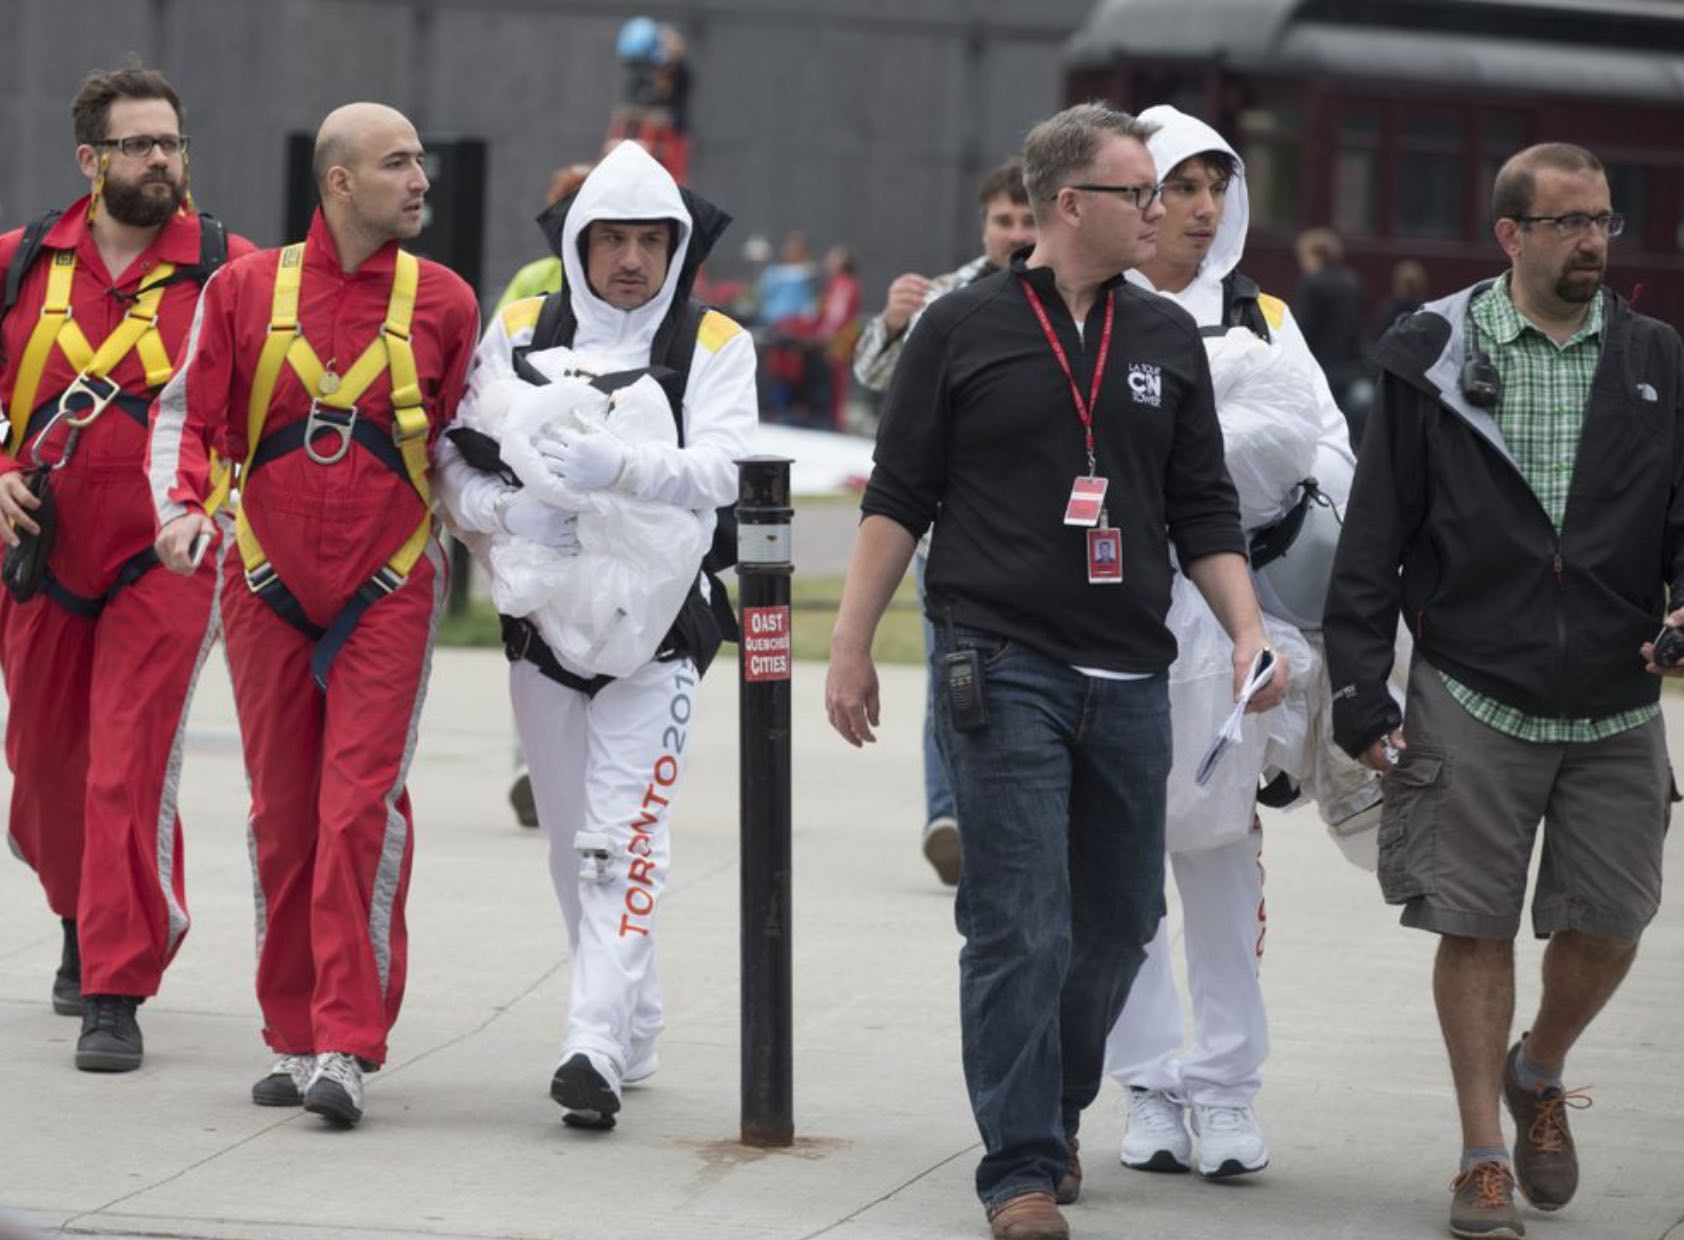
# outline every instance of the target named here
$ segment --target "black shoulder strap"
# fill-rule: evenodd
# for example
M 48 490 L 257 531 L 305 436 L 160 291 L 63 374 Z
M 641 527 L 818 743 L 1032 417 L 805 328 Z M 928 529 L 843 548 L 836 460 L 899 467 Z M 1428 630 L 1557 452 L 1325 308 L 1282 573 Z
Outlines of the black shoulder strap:
M 658 378 L 668 397 L 676 423 L 678 447 L 685 446 L 685 430 L 683 416 L 683 402 L 702 320 L 709 311 L 709 306 L 688 299 L 681 313 L 668 319 L 657 333 L 651 352 L 651 362 L 665 367 L 669 373 Z
M 63 213 L 57 210 L 49 210 L 34 218 L 26 227 L 17 249 L 14 253 L 6 274 L 3 306 L 0 306 L 0 318 L 9 313 L 20 297 L 22 282 L 42 249 L 45 237 Z
M 226 227 L 218 218 L 205 213 L 199 213 L 201 238 L 200 255 L 194 277 L 202 286 L 228 259 L 228 247 Z
M 1240 326 L 1250 330 L 1265 342 L 1272 342 L 1271 330 L 1258 302 L 1262 292 L 1258 285 L 1249 278 L 1237 272 L 1232 272 L 1222 281 L 1223 299 L 1222 322 L 1224 329 Z

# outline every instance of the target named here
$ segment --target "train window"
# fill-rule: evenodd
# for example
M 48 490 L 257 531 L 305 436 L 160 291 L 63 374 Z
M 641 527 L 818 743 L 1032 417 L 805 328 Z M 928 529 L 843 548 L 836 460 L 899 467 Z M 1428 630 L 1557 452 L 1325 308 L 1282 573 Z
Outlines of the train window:
M 1398 129 L 1396 235 L 1432 239 L 1460 239 L 1463 234 L 1463 121 L 1457 116 L 1411 111 L 1400 118 Z
M 1300 118 L 1297 109 L 1284 107 L 1259 107 L 1241 111 L 1239 121 L 1253 223 L 1261 225 L 1288 227 L 1296 223 L 1300 169 Z
M 1379 227 L 1381 148 L 1382 125 L 1379 110 L 1371 108 L 1348 108 L 1340 113 L 1336 123 L 1337 146 L 1333 166 L 1333 225 L 1342 232 L 1356 234 L 1373 234 Z
M 1624 215 L 1626 220 L 1623 244 L 1632 249 L 1647 249 L 1647 200 L 1649 179 L 1645 167 L 1627 164 L 1610 164 L 1606 168 L 1613 210 Z
M 1480 156 L 1476 171 L 1477 180 L 1476 191 L 1478 228 L 1482 230 L 1490 221 L 1490 202 L 1496 176 L 1507 159 L 1530 144 L 1526 117 L 1507 113 L 1487 113 L 1480 118 Z

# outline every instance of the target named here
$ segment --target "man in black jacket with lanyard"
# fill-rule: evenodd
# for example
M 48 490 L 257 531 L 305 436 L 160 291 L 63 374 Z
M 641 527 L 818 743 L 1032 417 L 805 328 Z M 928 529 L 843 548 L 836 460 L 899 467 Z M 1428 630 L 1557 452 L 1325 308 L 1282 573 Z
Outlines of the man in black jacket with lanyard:
M 1171 583 L 1170 544 L 1235 641 L 1236 694 L 1266 650 L 1202 343 L 1193 320 L 1173 304 L 1124 284 L 1120 272 L 1152 256 L 1160 209 L 1146 126 L 1101 104 L 1076 106 L 1035 127 L 1025 145 L 1025 180 L 1040 231 L 1037 245 L 1004 270 L 931 304 L 910 337 L 888 396 L 860 531 L 833 639 L 826 705 L 832 723 L 852 745 L 872 740 L 880 706 L 870 638 L 924 528 L 937 522 L 926 600 L 946 681 L 937 726 L 965 829 L 956 917 L 966 941 L 961 957 L 961 1016 L 967 1086 L 986 1150 L 976 1181 L 996 1238 L 1058 1240 L 1069 1233 L 1054 1201 L 1075 1201 L 1081 1175 L 1074 1148 L 1080 1112 L 1097 1094 L 1105 1038 L 1162 913 L 1164 786 L 1171 763 L 1166 671 L 1176 647 L 1163 623 Z M 1286 668 L 1261 673 L 1251 710 L 1279 701 Z

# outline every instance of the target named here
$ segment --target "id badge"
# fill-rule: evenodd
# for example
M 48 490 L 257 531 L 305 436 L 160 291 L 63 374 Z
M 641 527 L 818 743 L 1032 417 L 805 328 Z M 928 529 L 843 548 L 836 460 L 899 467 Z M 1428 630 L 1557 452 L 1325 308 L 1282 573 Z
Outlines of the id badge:
M 1066 526 L 1094 527 L 1099 523 L 1108 487 L 1108 480 L 1103 476 L 1077 476 L 1074 481 L 1063 522 Z
M 1089 584 L 1119 584 L 1123 579 L 1120 530 L 1114 527 L 1105 526 L 1088 530 L 1086 534 L 1087 548 L 1087 571 Z

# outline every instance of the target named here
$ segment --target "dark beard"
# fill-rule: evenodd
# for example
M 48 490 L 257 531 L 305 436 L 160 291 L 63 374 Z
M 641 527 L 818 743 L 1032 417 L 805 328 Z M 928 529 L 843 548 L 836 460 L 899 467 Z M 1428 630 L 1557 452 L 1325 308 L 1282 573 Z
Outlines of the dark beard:
M 184 190 L 175 182 L 143 180 L 125 183 L 108 179 L 103 191 L 103 200 L 107 211 L 115 221 L 134 227 L 155 227 L 164 223 L 180 208 L 184 199 Z M 168 197 L 159 197 L 149 192 L 149 186 L 155 183 L 166 184 L 170 191 Z
M 1588 304 L 1597 296 L 1601 288 L 1603 272 L 1599 268 L 1596 281 L 1588 283 L 1576 283 L 1571 279 L 1575 272 L 1571 270 L 1563 273 L 1554 286 L 1554 292 L 1561 301 L 1571 304 Z

